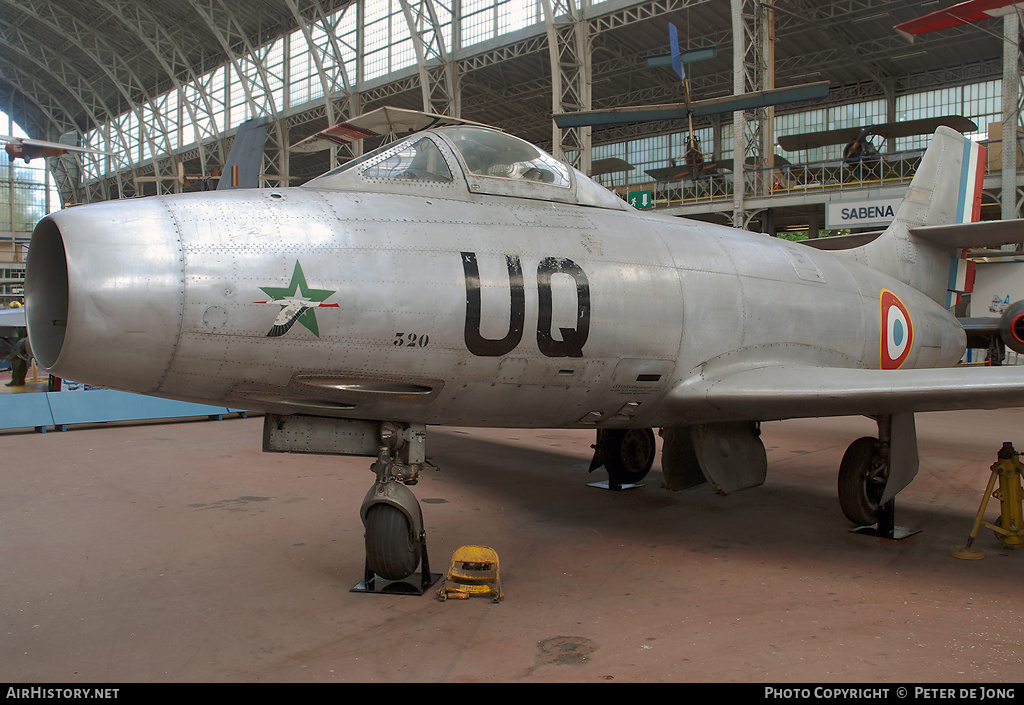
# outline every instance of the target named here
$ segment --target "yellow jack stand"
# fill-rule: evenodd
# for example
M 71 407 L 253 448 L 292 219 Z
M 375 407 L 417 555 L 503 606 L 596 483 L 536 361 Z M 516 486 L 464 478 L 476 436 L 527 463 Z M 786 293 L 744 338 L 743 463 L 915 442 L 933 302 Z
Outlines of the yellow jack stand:
M 982 525 L 994 531 L 1005 549 L 1019 549 L 1024 547 L 1024 510 L 1021 505 L 1024 500 L 1021 483 L 1021 476 L 1024 471 L 1024 465 L 1010 442 L 1004 442 L 998 454 L 998 461 L 991 466 L 992 473 L 966 546 L 961 547 L 955 546 L 950 549 L 954 557 L 969 560 L 978 560 L 984 557 L 984 550 L 970 547 Z M 1001 514 L 995 525 L 982 520 L 991 496 L 1001 501 Z M 999 483 L 999 490 L 994 490 L 997 479 Z
M 454 551 L 448 573 L 437 593 L 439 600 L 444 601 L 450 596 L 459 599 L 467 599 L 473 595 L 491 595 L 493 602 L 499 602 L 503 597 L 500 584 L 498 555 L 492 548 L 481 546 L 464 546 Z

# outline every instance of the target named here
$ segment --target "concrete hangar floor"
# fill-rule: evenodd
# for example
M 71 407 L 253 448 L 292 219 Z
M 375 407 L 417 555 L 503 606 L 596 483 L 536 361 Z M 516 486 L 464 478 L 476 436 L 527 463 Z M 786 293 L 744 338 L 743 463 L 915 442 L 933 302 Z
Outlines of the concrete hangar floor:
M 614 493 L 589 486 L 590 432 L 430 429 L 427 453 L 438 467 L 414 488 L 424 510 L 431 570 L 444 573 L 453 550 L 468 543 L 492 546 L 500 555 L 504 602 L 350 592 L 362 577 L 364 554 L 358 507 L 373 478 L 368 459 L 261 453 L 261 418 L 80 426 L 63 433 L 2 432 L 3 470 L 0 474 L 0 681 L 25 683 L 146 682 L 609 682 L 651 681 L 805 683 L 1009 682 L 1018 681 L 1024 635 L 1020 586 L 1024 577 L 1024 552 L 1008 551 L 984 528 L 974 544 L 987 552 L 980 562 L 953 559 L 949 547 L 965 543 L 1002 441 L 1024 447 L 1024 410 L 919 414 L 921 473 L 897 501 L 896 523 L 922 531 L 900 542 L 851 533 L 836 500 L 836 472 L 844 450 L 854 438 L 874 432 L 874 423 L 858 417 L 765 423 L 770 472 L 765 486 L 722 498 L 704 487 L 674 493 L 663 489 L 657 463 L 642 488 Z

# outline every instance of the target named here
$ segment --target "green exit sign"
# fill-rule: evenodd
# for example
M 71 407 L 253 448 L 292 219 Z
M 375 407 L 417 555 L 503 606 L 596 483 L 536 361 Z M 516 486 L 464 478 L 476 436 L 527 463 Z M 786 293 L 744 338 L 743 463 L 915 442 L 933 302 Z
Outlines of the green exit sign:
M 636 209 L 648 209 L 653 207 L 654 203 L 653 194 L 653 190 L 641 190 L 643 191 L 629 192 L 627 195 L 627 202 Z

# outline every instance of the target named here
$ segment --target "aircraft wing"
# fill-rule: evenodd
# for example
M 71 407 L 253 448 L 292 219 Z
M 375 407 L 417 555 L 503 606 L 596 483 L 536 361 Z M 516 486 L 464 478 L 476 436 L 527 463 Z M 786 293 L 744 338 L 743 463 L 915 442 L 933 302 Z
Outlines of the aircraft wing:
M 6 310 L 0 310 L 0 337 L 15 337 L 17 334 L 17 328 L 26 328 L 26 315 L 24 309 L 8 309 Z
M 92 148 L 79 146 L 62 142 L 53 142 L 29 138 L 24 138 L 8 135 L 0 135 L 0 142 L 14 143 L 29 147 L 64 150 L 69 152 L 101 154 L 111 156 L 116 156 L 114 153 Z
M 997 316 L 987 316 L 985 317 L 966 317 L 958 318 L 958 320 L 964 328 L 970 338 L 973 335 L 994 335 L 999 333 L 1001 318 Z
M 713 45 L 704 47 L 680 51 L 679 54 L 680 63 L 684 65 L 715 58 L 717 55 L 717 46 Z M 646 68 L 673 67 L 673 57 L 672 53 L 664 53 L 666 54 L 649 55 L 642 57 Z
M 790 135 L 780 136 L 777 141 L 780 147 L 787 151 L 793 151 L 818 148 L 824 146 L 847 143 L 856 139 L 864 129 L 860 127 L 853 127 L 822 131 Z
M 945 225 L 915 227 L 909 230 L 912 234 L 946 248 L 979 248 L 996 247 L 1004 244 L 1024 242 L 1024 219 L 1015 219 L 1011 220 L 983 221 Z
M 979 21 L 1012 13 L 1024 4 L 1013 0 L 967 0 L 951 7 L 933 12 L 894 26 L 897 30 L 908 39 L 912 41 L 915 36 L 965 24 L 975 23 Z
M 690 176 L 692 171 L 690 167 L 685 165 L 671 167 L 663 167 L 646 170 L 644 172 L 657 182 L 669 181 L 686 178 Z
M 305 153 L 321 151 L 332 146 L 343 145 L 369 137 L 382 136 L 402 136 L 406 134 L 436 127 L 464 124 L 485 127 L 482 123 L 427 112 L 384 106 L 347 121 L 342 121 L 290 146 L 290 151 Z
M 947 126 L 963 134 L 977 131 L 977 125 L 970 119 L 956 115 L 945 116 L 907 121 L 894 122 L 860 127 L 852 127 L 782 136 L 778 138 L 778 144 L 786 151 L 812 149 L 835 144 L 846 144 L 856 139 L 866 130 L 869 135 L 876 135 L 886 139 L 892 139 L 934 133 L 939 126 Z
M 616 157 L 611 157 L 603 159 L 594 160 L 591 165 L 590 176 L 596 176 L 613 173 L 621 173 L 635 170 L 635 167 L 624 160 Z
M 828 82 L 823 81 L 776 89 L 727 96 L 685 103 L 677 103 L 624 107 L 557 114 L 552 117 L 559 128 L 612 125 L 674 119 L 685 119 L 690 115 L 698 117 L 823 98 L 828 94 Z
M 977 131 L 978 127 L 975 122 L 965 117 L 957 115 L 946 115 L 937 117 L 887 123 L 872 127 L 872 133 L 886 139 L 892 139 L 919 135 L 932 134 L 941 126 L 949 127 L 963 134 Z
M 662 401 L 659 411 L 663 416 L 680 419 L 681 423 L 746 420 L 776 420 L 801 417 L 885 414 L 983 408 L 1024 407 L 1024 367 L 964 367 L 885 370 L 821 367 L 806 365 L 763 365 L 716 373 L 703 372 L 680 383 Z

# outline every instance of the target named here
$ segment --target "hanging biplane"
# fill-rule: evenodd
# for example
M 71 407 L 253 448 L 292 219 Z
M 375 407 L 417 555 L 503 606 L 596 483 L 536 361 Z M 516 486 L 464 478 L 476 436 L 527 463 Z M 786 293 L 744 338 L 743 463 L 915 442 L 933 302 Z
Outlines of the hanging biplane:
M 844 143 L 841 159 L 850 169 L 850 174 L 859 179 L 869 178 L 874 179 L 879 178 L 882 157 L 872 138 L 876 137 L 887 140 L 933 133 L 940 126 L 948 127 L 963 134 L 977 131 L 976 123 L 966 118 L 954 115 L 852 127 L 781 136 L 777 140 L 779 146 L 786 151 L 801 151 Z
M 874 136 L 885 140 L 922 135 L 930 135 L 940 126 L 950 127 L 963 134 L 977 131 L 977 125 L 970 119 L 955 115 L 951 115 L 904 121 L 899 121 L 780 136 L 777 141 L 780 147 L 787 151 L 807 150 L 844 143 L 843 159 L 867 158 L 878 154 L 878 148 L 871 142 Z

